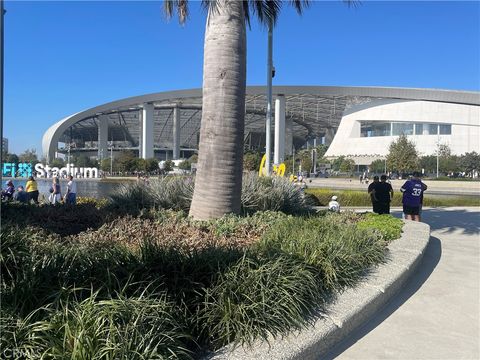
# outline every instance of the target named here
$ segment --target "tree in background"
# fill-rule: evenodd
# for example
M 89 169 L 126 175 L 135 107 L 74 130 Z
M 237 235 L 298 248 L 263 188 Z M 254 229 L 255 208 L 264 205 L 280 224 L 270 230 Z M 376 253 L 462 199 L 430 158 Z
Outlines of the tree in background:
M 378 174 L 383 174 L 385 171 L 385 160 L 379 159 L 375 160 L 374 160 L 369 167 L 370 172 Z
M 4 153 L 2 156 L 3 162 L 10 163 L 20 163 L 19 158 L 16 154 L 8 153 Z
M 468 174 L 468 175 L 473 176 L 474 171 L 479 172 L 480 170 L 480 154 L 479 154 L 474 151 L 475 152 L 466 153 L 461 157 L 459 163 L 461 170 Z
M 52 160 L 49 165 L 52 167 L 56 167 L 61 168 L 65 166 L 65 162 L 64 160 L 60 158 L 55 158 L 57 159 Z
M 128 151 L 121 151 L 115 159 L 114 157 L 114 163 L 115 167 L 114 171 L 133 171 L 137 164 L 136 161 L 137 159 L 133 151 L 126 150 Z
M 320 144 L 315 147 L 316 152 L 317 162 L 324 161 L 324 159 L 322 159 L 327 151 L 329 146 L 325 144 Z
M 145 168 L 147 172 L 154 172 L 159 170 L 159 163 L 157 159 L 155 158 L 150 158 L 145 160 Z
M 351 173 L 353 172 L 355 168 L 355 164 L 354 160 L 346 158 L 346 159 L 343 160 L 340 165 L 340 171 L 342 172 Z
M 135 161 L 132 161 L 130 166 L 129 171 L 146 172 L 146 160 L 142 158 L 136 158 Z
M 436 169 L 437 159 L 435 155 L 428 155 L 426 156 L 422 156 L 419 160 L 419 168 L 424 170 L 425 174 L 432 174 L 436 172 Z
M 94 167 L 98 166 L 98 164 L 96 160 L 93 160 L 91 159 L 87 156 L 83 154 L 81 154 L 79 155 L 73 156 L 72 160 L 71 158 L 71 163 L 75 164 L 76 167 Z
M 173 161 L 169 160 L 166 160 L 164 163 L 163 171 L 166 173 L 167 173 L 173 170 L 174 165 Z
M 332 161 L 332 170 L 335 171 L 340 171 L 341 165 L 344 161 L 345 160 L 345 156 L 342 156 L 338 157 Z
M 191 169 L 191 163 L 187 160 L 185 160 L 180 163 L 179 163 L 178 167 L 179 169 L 184 171 L 187 172 L 185 171 L 190 171 Z
M 18 156 L 18 158 L 19 162 L 30 163 L 37 163 L 38 161 L 37 152 L 36 154 L 36 149 L 28 149 L 26 150 Z
M 313 169 L 313 165 L 312 156 L 311 150 L 307 149 L 303 150 L 302 150 L 298 153 L 298 157 L 302 172 L 306 171 L 306 172 L 310 173 Z
M 106 159 L 102 159 L 100 165 L 100 169 L 105 172 L 110 172 L 111 168 L 111 159 L 109 158 L 104 158 Z
M 258 171 L 261 161 L 262 156 L 260 153 L 256 152 L 247 152 L 244 154 L 243 161 L 243 167 L 244 171 Z
M 389 149 L 389 153 L 387 156 L 387 166 L 389 170 L 395 171 L 401 174 L 411 172 L 417 169 L 419 161 L 418 154 L 415 144 L 411 141 L 409 141 L 405 135 L 401 135 L 397 140 L 391 143 Z

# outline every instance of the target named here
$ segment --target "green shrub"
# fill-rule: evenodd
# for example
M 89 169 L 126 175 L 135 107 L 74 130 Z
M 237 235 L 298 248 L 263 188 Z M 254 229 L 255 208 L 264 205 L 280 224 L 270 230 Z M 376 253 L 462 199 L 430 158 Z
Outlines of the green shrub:
M 114 193 L 110 196 L 111 206 L 130 214 L 139 214 L 142 209 L 157 208 L 188 211 L 190 207 L 194 185 L 194 178 L 185 176 L 154 178 L 148 185 L 137 183 L 125 184 L 118 187 Z M 242 213 L 249 214 L 259 211 L 281 211 L 287 214 L 301 214 L 309 212 L 312 204 L 309 197 L 305 197 L 303 191 L 293 184 L 288 179 L 279 177 L 261 178 L 254 174 L 246 174 L 243 178 L 241 203 L 242 201 Z
M 24 228 L 11 222 L 1 228 L 1 315 L 0 334 L 2 348 L 18 348 L 25 352 L 39 351 L 47 358 L 109 358 L 113 359 L 186 357 L 205 348 L 216 348 L 230 342 L 251 344 L 255 339 L 281 335 L 305 325 L 332 292 L 354 283 L 373 266 L 384 259 L 386 244 L 380 231 L 359 228 L 358 224 L 365 222 L 362 226 L 380 228 L 389 222 L 352 213 L 297 217 L 278 212 L 266 211 L 243 217 L 229 215 L 213 221 L 194 221 L 183 212 L 152 209 L 136 217 L 127 215 L 105 223 L 96 230 L 92 229 L 77 234 L 61 235 L 37 226 Z M 39 358 L 38 353 L 32 353 L 31 358 Z
M 287 214 L 303 214 L 310 212 L 310 205 L 304 195 L 302 190 L 287 179 L 282 177 L 259 177 L 254 174 L 247 174 L 243 176 L 242 193 L 242 211 L 245 213 L 252 213 L 258 211 L 281 211 Z
M 398 239 L 401 235 L 403 225 L 403 221 L 392 216 L 386 214 L 380 215 L 372 213 L 369 213 L 364 215 L 363 219 L 358 222 L 357 225 L 359 229 L 376 229 L 382 234 L 383 238 L 387 241 Z
M 219 279 L 213 287 L 205 289 L 204 301 L 200 304 L 198 320 L 203 335 L 207 340 L 215 348 L 231 343 L 235 345 L 241 343 L 250 345 L 256 338 L 267 339 L 269 334 L 275 336 L 284 334 L 293 328 L 300 328 L 313 313 L 320 301 L 320 294 L 317 282 L 312 270 L 305 264 L 289 256 L 278 256 L 270 259 L 243 257 L 239 262 L 220 275 Z
M 354 284 L 364 273 L 369 267 L 383 261 L 385 256 L 386 243 L 379 234 L 369 230 L 359 230 L 355 224 L 349 224 L 348 215 L 329 214 L 323 218 L 313 217 L 305 219 L 294 217 L 288 219 L 266 233 L 258 245 L 261 250 L 274 253 L 280 251 L 302 259 L 307 264 L 313 266 L 319 271 L 319 279 L 325 288 L 330 291 Z
M 2 227 L 11 224 L 15 224 L 21 227 L 34 226 L 57 234 L 64 235 L 77 234 L 88 229 L 95 229 L 102 225 L 107 219 L 107 214 L 103 208 L 97 206 L 97 203 L 89 202 L 84 203 L 73 206 L 67 205 L 54 206 L 45 204 L 41 206 L 10 202 L 2 204 Z
M 21 321 L 16 324 L 12 321 L 2 330 L 2 347 L 7 348 L 28 351 L 33 354 L 32 358 L 73 359 L 157 359 L 190 358 L 190 352 L 186 347 L 186 342 L 191 340 L 177 317 L 178 311 L 174 304 L 168 301 L 165 294 L 145 295 L 127 298 L 122 296 L 114 299 L 100 300 L 96 298 L 97 294 L 93 294 L 79 303 L 71 299 L 60 303 L 58 308 L 50 307 L 46 308 L 46 316 L 42 320 L 29 324 Z

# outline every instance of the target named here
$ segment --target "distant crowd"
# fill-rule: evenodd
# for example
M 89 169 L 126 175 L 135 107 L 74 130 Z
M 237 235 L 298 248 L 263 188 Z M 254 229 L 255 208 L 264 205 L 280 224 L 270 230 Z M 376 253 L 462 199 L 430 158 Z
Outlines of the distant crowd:
M 6 182 L 6 188 L 2 190 L 1 197 L 3 201 L 10 201 L 14 200 L 23 203 L 30 203 L 39 204 L 39 194 L 37 181 L 31 175 L 25 185 L 26 186 L 18 185 L 16 189 L 11 179 Z M 52 184 L 49 190 L 48 203 L 55 205 L 63 202 L 67 204 L 76 205 L 77 189 L 77 185 L 72 175 L 69 175 L 65 193 L 62 197 L 62 191 L 59 179 L 56 177 L 52 179 Z

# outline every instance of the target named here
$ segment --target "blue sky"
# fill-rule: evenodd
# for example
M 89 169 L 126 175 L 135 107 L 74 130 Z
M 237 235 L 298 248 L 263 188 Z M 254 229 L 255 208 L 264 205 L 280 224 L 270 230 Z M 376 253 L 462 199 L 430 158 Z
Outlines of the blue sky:
M 190 19 L 182 28 L 174 18 L 168 22 L 162 14 L 161 1 L 138 2 L 43 2 L 6 1 L 5 34 L 5 99 L 4 136 L 9 138 L 11 152 L 19 153 L 28 148 L 35 148 L 41 154 L 41 138 L 48 127 L 65 116 L 99 104 L 125 97 L 161 91 L 201 87 L 205 14 L 196 1 L 191 1 Z M 340 1 L 316 2 L 300 17 L 291 9 L 285 6 L 274 33 L 274 62 L 276 69 L 275 85 L 327 85 L 382 86 L 436 88 L 480 91 L 480 2 L 388 2 L 364 1 L 359 8 L 349 8 Z M 247 85 L 265 85 L 266 71 L 266 30 L 254 22 L 248 32 Z

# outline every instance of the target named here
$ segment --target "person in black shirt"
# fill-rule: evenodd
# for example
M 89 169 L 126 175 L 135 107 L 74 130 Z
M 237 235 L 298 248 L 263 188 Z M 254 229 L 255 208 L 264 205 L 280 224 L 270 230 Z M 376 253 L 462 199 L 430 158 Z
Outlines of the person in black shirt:
M 379 182 L 379 178 L 378 176 L 374 176 L 373 178 L 373 182 L 368 186 L 368 194 L 370 195 L 372 204 L 373 212 L 378 213 L 379 213 L 378 200 L 375 195 L 375 190 L 376 186 L 381 182 Z
M 381 182 L 376 185 L 374 194 L 379 204 L 378 203 L 379 210 L 378 214 L 390 214 L 390 203 L 393 196 L 393 190 L 392 185 L 386 182 L 387 178 L 386 174 L 380 177 Z

